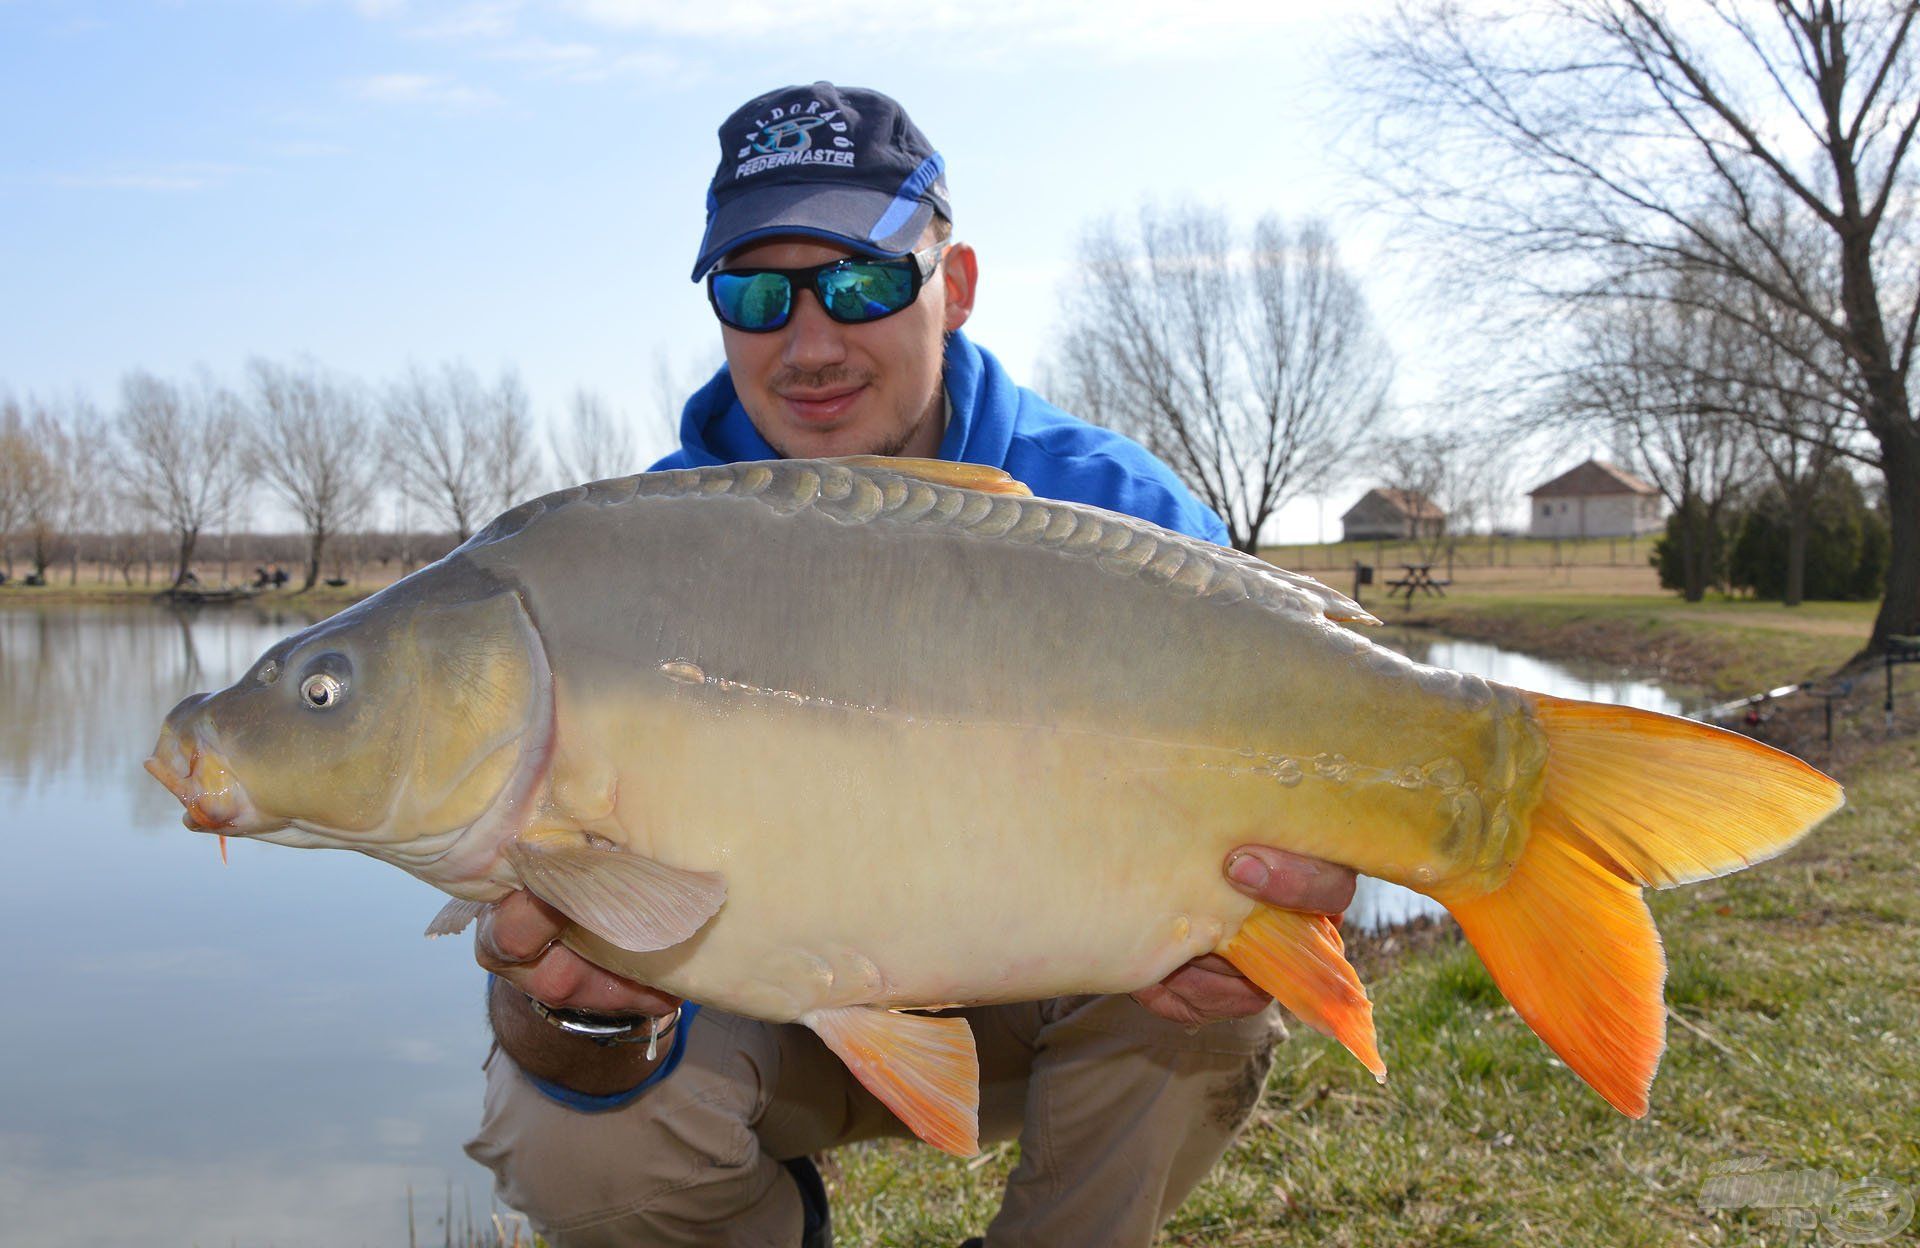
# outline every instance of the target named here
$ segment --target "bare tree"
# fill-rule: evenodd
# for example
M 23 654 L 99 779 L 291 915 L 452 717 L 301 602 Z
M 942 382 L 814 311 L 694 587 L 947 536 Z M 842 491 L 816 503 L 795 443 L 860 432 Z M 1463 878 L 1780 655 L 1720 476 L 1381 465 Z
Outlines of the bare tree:
M 402 493 L 453 530 L 463 543 L 484 520 L 525 496 L 542 473 L 541 454 L 534 440 L 527 395 L 516 373 L 505 369 L 490 388 L 466 365 L 449 364 L 433 375 L 415 366 L 388 390 L 384 403 L 384 445 Z
M 26 420 L 22 406 L 11 394 L 0 398 L 0 555 L 7 576 L 12 577 L 14 570 L 12 538 L 22 519 L 28 443 L 25 430 Z
M 1778 318 L 1786 322 L 1758 333 L 1749 327 L 1764 318 L 1779 316 L 1777 308 L 1752 297 L 1750 290 L 1729 292 L 1729 298 L 1747 302 L 1732 347 L 1733 415 L 1751 427 L 1756 454 L 1771 473 L 1785 503 L 1787 543 L 1783 604 L 1796 607 L 1804 599 L 1808 540 L 1817 496 L 1843 456 L 1857 444 L 1857 404 L 1828 384 L 1827 378 L 1844 369 L 1844 363 L 1822 359 L 1833 354 L 1832 342 L 1812 335 L 1802 318 Z
M 638 472 L 640 468 L 632 424 L 624 414 L 616 412 L 600 394 L 582 388 L 575 391 L 565 425 L 555 429 L 551 437 L 553 457 L 563 484 L 588 482 Z
M 1263 218 L 1243 245 L 1220 213 L 1190 208 L 1165 216 L 1148 207 L 1141 212 L 1137 238 L 1123 238 L 1109 226 L 1091 232 L 1081 246 L 1080 271 L 1069 296 L 1076 309 L 1048 371 L 1060 401 L 1072 411 L 1131 435 L 1172 465 L 1198 496 L 1226 520 L 1233 546 L 1251 552 L 1267 519 L 1290 498 L 1315 491 L 1349 460 L 1383 410 L 1392 361 L 1324 226 L 1312 221 L 1295 230 Z
M 29 557 L 35 576 L 43 583 L 57 552 L 57 543 L 66 536 L 67 502 L 71 484 L 65 470 L 70 439 L 55 414 L 44 402 L 29 399 L 24 427 L 24 447 L 18 459 L 20 518 L 29 542 Z
M 295 512 L 305 529 L 307 545 L 302 592 L 312 589 L 319 579 L 327 542 L 360 521 L 371 501 L 374 452 L 366 404 L 357 389 L 310 363 L 293 367 L 255 358 L 249 365 L 252 418 L 246 456 L 251 469 Z
M 1474 528 L 1483 498 L 1476 481 L 1489 448 L 1469 429 L 1445 426 L 1379 438 L 1370 448 L 1367 457 L 1385 487 L 1399 492 L 1403 505 L 1411 508 L 1409 535 L 1421 562 L 1436 564 L 1444 553 L 1449 563 L 1458 537 Z
M 1909 155 L 1920 118 L 1912 29 L 1919 8 L 1909 0 L 1778 0 L 1766 5 L 1722 0 L 1670 9 L 1649 0 L 1545 0 L 1502 8 L 1432 0 L 1407 6 L 1372 41 L 1363 99 L 1375 127 L 1378 177 L 1410 212 L 1500 288 L 1563 307 L 1606 292 L 1622 275 L 1688 269 L 1718 274 L 1833 345 L 1863 397 L 1859 410 L 1885 481 L 1891 521 L 1891 567 L 1867 652 L 1882 650 L 1889 635 L 1920 630 L 1920 427 L 1910 402 L 1909 378 L 1920 322 Z
M 104 470 L 110 431 L 104 416 L 88 397 L 77 393 L 66 403 L 58 419 L 63 429 L 61 467 L 66 486 L 63 495 L 62 525 L 69 538 L 69 585 L 77 584 L 83 534 L 109 532 L 117 502 L 118 483 L 108 478 Z
M 1560 418 L 1630 452 L 1632 465 L 1658 487 L 1678 518 L 1683 593 L 1687 601 L 1699 601 L 1713 580 L 1726 509 L 1752 478 L 1754 437 L 1751 424 L 1740 416 L 1745 397 L 1731 358 L 1742 336 L 1736 325 L 1686 300 L 1663 302 L 1644 300 L 1612 305 L 1591 305 L 1586 313 L 1583 364 L 1567 373 L 1557 409 Z
M 682 412 L 690 396 L 710 382 L 725 365 L 724 354 L 716 347 L 703 355 L 699 354 L 676 361 L 664 347 L 656 348 L 652 362 L 652 414 L 643 431 L 641 450 L 645 454 L 649 445 L 658 446 L 663 452 L 680 445 Z
M 455 531 L 458 540 L 464 542 L 486 516 L 493 493 L 479 384 L 469 369 L 449 367 L 438 378 L 415 367 L 388 391 L 385 402 L 385 446 L 402 493 Z
M 544 472 L 542 455 L 534 436 L 528 396 L 516 371 L 504 369 L 492 387 L 481 394 L 490 509 L 501 511 L 525 499 Z
M 244 488 L 239 399 L 206 378 L 187 388 L 138 370 L 123 377 L 121 405 L 117 420 L 119 470 L 128 498 L 136 510 L 172 533 L 176 557 L 172 586 L 177 588 L 189 578 L 195 548 L 202 535 L 229 515 Z

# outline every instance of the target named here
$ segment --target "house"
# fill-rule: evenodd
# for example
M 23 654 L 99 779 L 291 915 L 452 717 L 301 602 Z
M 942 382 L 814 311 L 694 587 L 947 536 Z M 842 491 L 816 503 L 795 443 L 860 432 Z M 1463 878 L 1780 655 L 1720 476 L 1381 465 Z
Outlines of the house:
M 1590 459 L 1529 492 L 1532 501 L 1529 532 L 1532 537 L 1575 538 L 1634 536 L 1659 530 L 1664 522 L 1665 509 L 1658 489 L 1620 467 L 1595 459 Z
M 1418 491 L 1379 487 L 1370 490 L 1342 516 L 1343 541 L 1402 540 L 1436 533 L 1444 529 L 1447 514 Z

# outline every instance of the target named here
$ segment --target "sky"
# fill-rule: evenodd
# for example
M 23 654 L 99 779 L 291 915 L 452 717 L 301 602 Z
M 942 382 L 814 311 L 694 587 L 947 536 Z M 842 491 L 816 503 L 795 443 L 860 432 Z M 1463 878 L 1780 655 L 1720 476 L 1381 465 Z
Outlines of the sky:
M 958 236 L 979 250 L 982 285 L 969 333 L 1029 384 L 1052 344 L 1078 239 L 1099 219 L 1131 217 L 1143 203 L 1216 206 L 1243 224 L 1267 213 L 1328 218 L 1402 357 L 1400 375 L 1418 377 L 1423 330 L 1407 308 L 1411 262 L 1380 249 L 1387 225 L 1361 212 L 1340 69 L 1356 21 L 1378 5 L 1280 2 L 1182 5 L 1126 0 L 1096 5 L 937 0 L 898 5 L 651 0 L 0 0 L 0 279 L 0 390 L 113 398 L 122 372 L 138 367 L 181 378 L 201 367 L 235 380 L 249 356 L 310 357 L 367 381 L 384 382 L 415 362 L 519 368 L 541 416 L 558 415 L 577 386 L 599 391 L 640 424 L 646 453 L 669 449 L 659 405 L 659 360 L 685 378 L 718 361 L 718 336 L 700 288 L 688 280 L 723 117 L 756 93 L 822 78 L 894 94 L 945 156 Z M 1272 538 L 1313 541 L 1352 499 L 1294 506 Z

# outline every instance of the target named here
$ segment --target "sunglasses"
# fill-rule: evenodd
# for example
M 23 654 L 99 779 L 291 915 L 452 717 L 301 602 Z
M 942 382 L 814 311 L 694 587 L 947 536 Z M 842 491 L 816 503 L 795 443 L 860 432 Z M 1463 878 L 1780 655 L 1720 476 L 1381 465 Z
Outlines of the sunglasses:
M 752 268 L 710 271 L 707 282 L 710 303 L 722 324 L 747 333 L 767 333 L 783 328 L 790 320 L 797 289 L 811 287 L 829 318 L 842 324 L 859 324 L 883 319 L 909 307 L 939 264 L 948 244 L 943 243 L 897 260 L 845 259 L 816 266 L 794 269 Z

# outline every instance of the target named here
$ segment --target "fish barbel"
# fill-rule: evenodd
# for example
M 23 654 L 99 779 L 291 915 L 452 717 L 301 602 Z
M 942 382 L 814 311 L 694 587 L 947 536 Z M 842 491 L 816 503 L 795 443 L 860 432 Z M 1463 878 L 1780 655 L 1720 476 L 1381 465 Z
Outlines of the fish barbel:
M 429 930 L 459 931 L 483 905 L 525 887 L 570 917 L 565 943 L 613 972 L 743 1016 L 808 1024 L 923 1139 L 960 1154 L 976 1150 L 977 1070 L 965 1020 L 901 1011 L 1139 989 L 1200 954 L 1218 953 L 1381 1075 L 1369 1004 L 1330 919 L 1255 904 L 1222 879 L 1222 857 L 1239 843 L 1268 843 L 1409 886 L 1448 907 L 1510 1003 L 1569 1066 L 1623 1113 L 1642 1115 L 1664 1038 L 1664 958 L 1641 891 L 1721 875 L 1781 851 L 1841 803 L 1837 784 L 1796 759 L 1735 734 L 1646 711 L 1551 698 L 1406 660 L 1345 625 L 1377 622 L 1338 592 L 1253 558 L 1097 508 L 1037 499 L 997 470 L 937 461 L 871 459 L 750 463 L 649 474 L 573 488 L 513 509 L 440 562 L 277 644 L 228 690 L 189 698 L 170 713 L 148 768 L 186 805 L 188 826 L 281 844 L 352 848 L 388 860 L 454 896 Z

